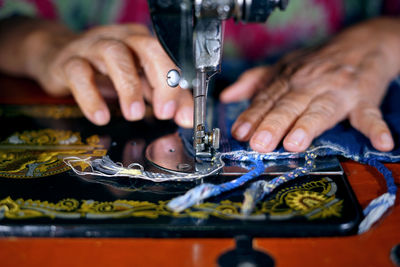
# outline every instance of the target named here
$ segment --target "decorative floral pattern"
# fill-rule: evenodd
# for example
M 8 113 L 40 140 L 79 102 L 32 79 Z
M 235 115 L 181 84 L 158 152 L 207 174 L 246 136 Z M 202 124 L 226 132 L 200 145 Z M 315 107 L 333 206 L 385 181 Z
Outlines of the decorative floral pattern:
M 100 140 L 98 136 L 94 135 L 87 138 L 85 144 L 81 139 L 80 134 L 76 132 L 50 129 L 32 131 L 25 131 L 21 133 L 15 133 L 4 140 L 0 142 L 0 177 L 13 178 L 33 178 L 49 176 L 67 171 L 70 168 L 63 162 L 63 158 L 67 156 L 100 157 L 105 155 L 106 151 L 100 144 Z M 82 170 L 89 166 L 79 165 Z
M 296 216 L 304 216 L 309 219 L 315 219 L 319 218 L 322 219 L 330 217 L 341 217 L 341 213 L 343 205 L 343 200 L 337 199 L 335 195 L 337 188 L 335 183 L 330 178 L 326 177 L 319 180 L 305 183 L 299 186 L 287 187 L 277 192 L 272 199 L 266 201 L 261 204 L 261 212 L 264 213 L 269 214 L 271 219 L 289 218 Z
M 180 213 L 173 212 L 167 208 L 168 201 L 159 201 L 155 203 L 147 201 L 125 200 L 119 200 L 106 202 L 91 200 L 78 200 L 70 198 L 64 199 L 56 203 L 52 203 L 47 201 L 18 199 L 13 200 L 10 196 L 0 201 L 0 219 L 9 219 L 14 220 L 38 218 L 65 219 L 77 219 L 81 218 L 90 219 L 119 219 L 133 217 L 139 217 L 151 219 L 156 219 L 162 216 L 177 218 L 186 218 L 188 217 L 206 219 L 210 217 L 215 217 L 226 220 L 239 219 L 243 218 L 240 212 L 241 206 L 241 202 L 233 202 L 229 200 L 224 200 L 218 203 L 207 202 L 199 204 L 187 209 Z M 264 219 L 268 217 L 272 219 L 286 219 L 297 216 L 303 216 L 310 220 L 332 217 L 341 217 L 343 201 L 335 198 L 336 184 L 329 178 L 321 178 L 320 180 L 308 182 L 301 185 L 287 188 L 281 190 L 271 199 L 264 202 L 256 208 L 252 215 L 245 219 Z

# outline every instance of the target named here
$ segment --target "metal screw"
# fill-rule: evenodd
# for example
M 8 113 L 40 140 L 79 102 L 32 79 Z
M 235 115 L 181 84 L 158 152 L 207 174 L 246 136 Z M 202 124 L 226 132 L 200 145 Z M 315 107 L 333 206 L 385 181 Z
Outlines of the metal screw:
M 179 163 L 177 166 L 178 170 L 182 170 L 183 171 L 191 169 L 191 165 L 184 163 Z
M 181 79 L 179 72 L 175 69 L 171 69 L 167 74 L 167 84 L 171 87 L 175 87 L 179 85 L 180 77 Z

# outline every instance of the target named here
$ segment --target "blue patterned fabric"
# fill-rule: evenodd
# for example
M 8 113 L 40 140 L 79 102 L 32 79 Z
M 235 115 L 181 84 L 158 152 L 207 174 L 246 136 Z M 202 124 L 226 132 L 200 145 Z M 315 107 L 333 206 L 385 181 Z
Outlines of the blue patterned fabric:
M 388 123 L 395 141 L 395 147 L 393 151 L 389 152 L 380 152 L 373 148 L 370 142 L 366 137 L 356 130 L 346 121 L 339 124 L 333 128 L 327 131 L 313 141 L 312 145 L 309 150 L 311 150 L 320 156 L 329 155 L 336 155 L 345 157 L 363 163 L 367 163 L 371 158 L 383 162 L 400 162 L 400 77 L 391 83 L 387 95 L 384 100 L 382 105 L 382 109 L 385 119 Z M 285 151 L 281 144 L 275 151 L 270 153 L 260 154 L 253 152 L 247 143 L 240 142 L 232 138 L 230 131 L 231 127 L 238 116 L 248 106 L 248 102 L 242 102 L 225 105 L 220 105 L 215 112 L 217 120 L 214 123 L 214 127 L 220 127 L 222 133 L 221 148 L 221 152 L 239 151 L 241 150 L 246 151 L 252 154 L 256 157 L 264 159 L 299 158 L 304 157 L 305 153 L 294 153 Z

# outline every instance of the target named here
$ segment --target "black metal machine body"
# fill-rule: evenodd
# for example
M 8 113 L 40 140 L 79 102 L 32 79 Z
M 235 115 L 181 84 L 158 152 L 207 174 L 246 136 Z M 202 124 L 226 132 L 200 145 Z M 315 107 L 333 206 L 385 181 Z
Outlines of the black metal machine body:
M 241 22 L 255 22 L 264 23 L 275 8 L 285 9 L 289 0 L 168 0 L 148 0 L 149 6 L 155 32 L 165 51 L 180 69 L 182 75 L 176 75 L 176 70 L 171 70 L 167 76 L 168 85 L 175 86 L 179 85 L 184 88 L 193 88 L 194 106 L 194 148 L 198 158 L 210 158 L 219 146 L 219 129 L 213 129 L 208 133 L 206 122 L 206 108 L 208 85 L 209 79 L 220 70 L 220 65 L 222 57 L 223 39 L 223 21 L 232 18 Z

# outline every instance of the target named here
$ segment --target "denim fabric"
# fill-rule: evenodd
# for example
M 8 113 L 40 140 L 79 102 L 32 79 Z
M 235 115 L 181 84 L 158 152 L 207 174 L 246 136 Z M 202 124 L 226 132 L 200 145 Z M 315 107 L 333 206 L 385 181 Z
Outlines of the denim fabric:
M 309 150 L 314 152 L 320 156 L 329 155 L 338 155 L 364 163 L 373 158 L 382 162 L 400 162 L 400 77 L 391 83 L 382 105 L 382 111 L 385 119 L 390 127 L 395 143 L 395 147 L 393 151 L 389 152 L 381 152 L 374 149 L 368 138 L 352 127 L 347 121 L 340 123 L 314 140 Z M 262 154 L 253 152 L 247 143 L 240 142 L 232 138 L 230 131 L 232 125 L 240 113 L 248 106 L 248 102 L 241 102 L 226 105 L 220 104 L 214 112 L 216 120 L 212 123 L 221 129 L 221 152 L 244 151 L 257 158 L 268 159 L 295 158 L 304 157 L 304 153 L 294 153 L 285 151 L 281 143 L 274 152 Z

